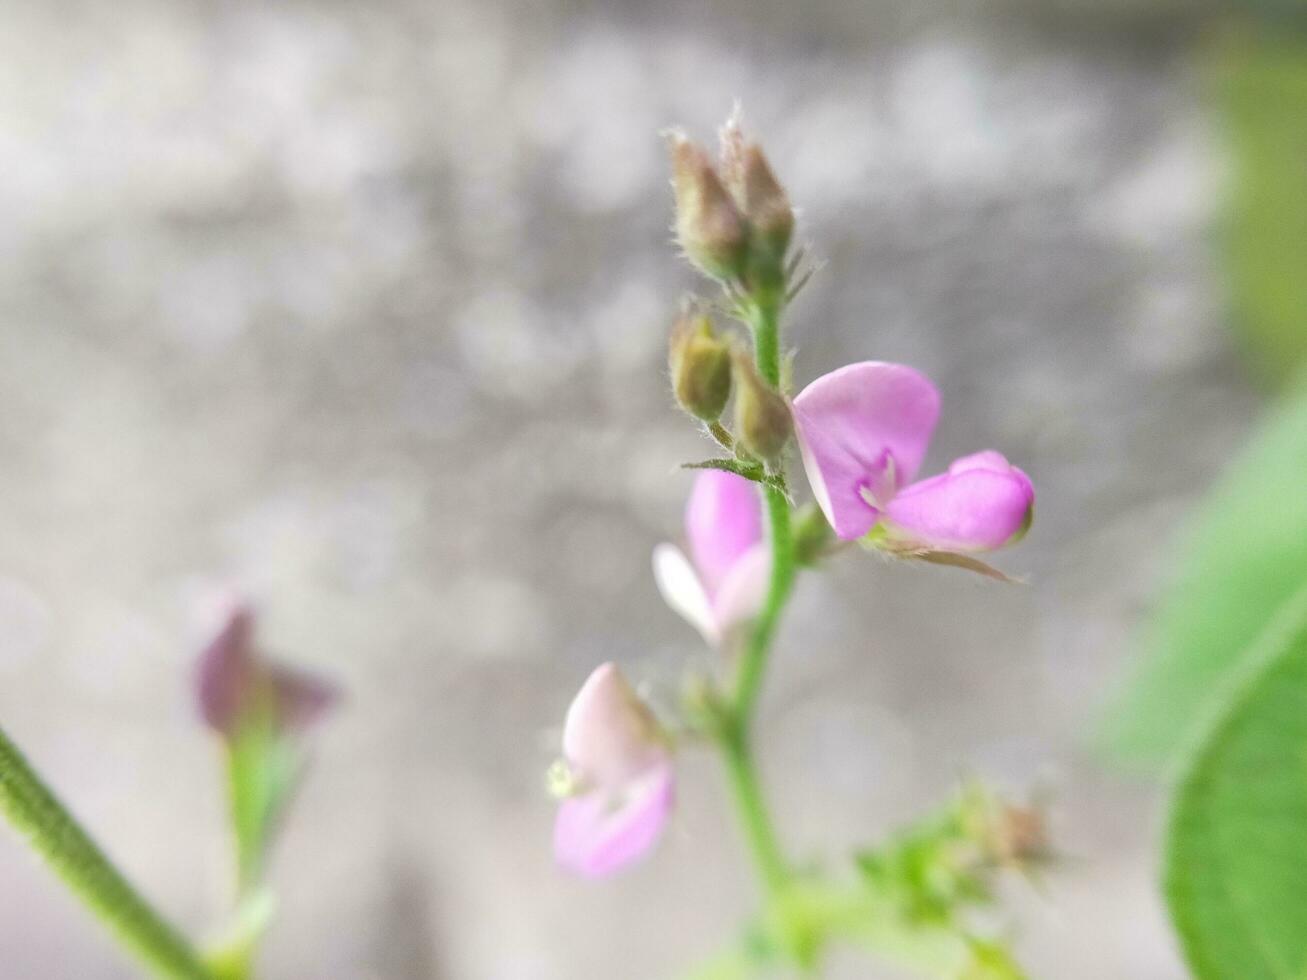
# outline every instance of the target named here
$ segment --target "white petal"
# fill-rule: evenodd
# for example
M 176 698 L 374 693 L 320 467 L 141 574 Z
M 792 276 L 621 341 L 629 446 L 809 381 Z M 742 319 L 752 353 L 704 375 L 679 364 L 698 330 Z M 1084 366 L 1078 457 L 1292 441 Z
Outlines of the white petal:
M 653 549 L 652 562 L 655 581 L 666 604 L 700 631 L 710 645 L 716 645 L 720 638 L 716 620 L 709 597 L 691 563 L 681 550 L 669 543 L 661 543 Z

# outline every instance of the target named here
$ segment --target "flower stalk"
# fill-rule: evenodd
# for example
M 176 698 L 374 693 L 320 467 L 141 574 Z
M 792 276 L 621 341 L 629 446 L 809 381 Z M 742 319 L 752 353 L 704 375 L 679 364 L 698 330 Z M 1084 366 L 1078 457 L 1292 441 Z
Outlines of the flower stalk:
M 796 576 L 790 507 L 784 491 L 775 485 L 763 489 L 771 572 L 766 597 L 741 654 L 733 699 L 718 739 L 729 777 L 736 811 L 761 878 L 773 900 L 783 893 L 790 879 L 789 865 L 783 854 L 758 779 L 752 747 L 752 725 L 772 643 Z M 773 387 L 779 387 L 779 303 L 761 302 L 755 304 L 752 319 L 755 361 L 760 378 Z
M 114 865 L 36 773 L 13 742 L 0 729 L 0 812 L 71 890 L 157 977 L 173 980 L 213 980 L 189 941 L 154 909 Z

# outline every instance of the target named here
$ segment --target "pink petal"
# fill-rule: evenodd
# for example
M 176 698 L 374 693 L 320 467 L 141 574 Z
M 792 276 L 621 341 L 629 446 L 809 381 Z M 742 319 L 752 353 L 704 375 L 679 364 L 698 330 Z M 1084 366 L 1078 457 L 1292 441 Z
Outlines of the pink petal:
M 765 601 L 770 581 L 771 567 L 771 554 L 769 546 L 764 542 L 759 542 L 735 563 L 726 577 L 713 602 L 713 609 L 719 635 L 725 636 L 735 627 L 757 616 Z
M 1034 488 L 1024 472 L 1010 465 L 1002 455 L 991 451 L 958 459 L 945 473 L 906 487 L 889 503 L 885 513 L 886 526 L 891 536 L 933 549 L 963 551 L 986 551 L 1002 547 L 1025 529 L 1034 501 Z
M 615 664 L 608 662 L 595 669 L 586 681 L 569 707 L 564 725 L 563 748 L 566 761 L 584 784 L 605 788 L 618 787 L 666 759 L 666 749 L 656 721 L 647 707 L 639 699 Z
M 589 878 L 602 877 L 617 871 L 646 854 L 657 841 L 669 819 L 674 802 L 674 775 L 670 764 L 663 764 L 650 770 L 639 779 L 629 783 L 618 796 L 598 789 L 563 801 L 558 812 L 555 825 L 554 846 L 557 861 L 565 870 Z
M 880 511 L 896 489 L 911 480 L 919 469 L 939 414 L 939 392 L 925 376 L 908 366 L 874 361 L 849 365 L 816 379 L 793 400 L 794 418 L 802 460 L 817 502 L 840 539 L 851 540 L 866 534 L 879 519 Z
M 697 476 L 687 504 L 685 516 L 686 534 L 691 555 L 709 596 L 715 595 L 733 566 L 745 553 L 762 539 L 761 502 L 755 485 L 745 478 L 721 470 L 704 470 Z

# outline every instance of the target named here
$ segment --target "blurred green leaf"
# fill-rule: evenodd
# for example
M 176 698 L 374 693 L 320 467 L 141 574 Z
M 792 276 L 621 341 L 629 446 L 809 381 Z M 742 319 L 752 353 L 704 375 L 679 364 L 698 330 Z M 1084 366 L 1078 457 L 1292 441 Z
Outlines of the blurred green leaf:
M 1242 35 L 1218 49 L 1218 98 L 1225 128 L 1233 175 L 1225 242 L 1235 326 L 1257 372 L 1276 384 L 1285 381 L 1307 357 L 1307 38 L 1302 33 L 1264 30 Z
M 807 969 L 818 967 L 825 952 L 837 943 L 864 952 L 879 961 L 895 964 L 913 975 L 940 980 L 1026 980 L 1003 943 L 975 937 L 957 922 L 922 921 L 905 910 L 900 896 L 881 893 L 874 878 L 868 887 L 851 887 L 814 879 L 799 879 L 776 898 L 745 940 L 727 949 L 687 975 L 687 980 L 756 980 L 793 976 L 805 953 L 811 954 Z
M 892 901 L 904 919 L 918 925 L 953 926 L 962 910 L 991 900 L 990 887 L 981 873 L 988 870 L 968 829 L 963 810 L 955 805 L 894 834 L 887 843 L 875 849 L 860 852 L 856 857 L 857 864 L 869 887 Z
M 1280 606 L 1307 580 L 1307 385 L 1299 385 L 1268 415 L 1244 451 L 1232 461 L 1220 481 L 1203 503 L 1179 551 L 1178 575 L 1151 624 L 1143 657 L 1130 683 L 1110 712 L 1105 730 L 1107 747 L 1124 761 L 1153 766 L 1168 760 L 1185 740 L 1214 688 L 1235 665 Z
M 1307 778 L 1307 591 L 1305 587 L 1286 607 L 1255 646 L 1222 698 L 1224 704 L 1198 744 L 1173 801 L 1166 852 L 1166 895 L 1192 969 L 1201 980 L 1285 980 L 1307 976 Z

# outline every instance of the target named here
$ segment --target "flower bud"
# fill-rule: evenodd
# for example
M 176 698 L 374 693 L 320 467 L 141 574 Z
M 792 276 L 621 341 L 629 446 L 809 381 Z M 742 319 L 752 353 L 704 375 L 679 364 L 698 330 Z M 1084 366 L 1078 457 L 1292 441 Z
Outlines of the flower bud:
M 761 379 L 746 353 L 738 351 L 733 354 L 736 386 L 735 413 L 736 435 L 741 444 L 752 454 L 769 463 L 778 461 L 794 429 L 789 407 L 785 399 Z
M 779 263 L 788 247 L 795 223 L 794 214 L 786 193 L 777 180 L 763 151 L 756 143 L 750 143 L 743 147 L 738 165 L 739 183 L 736 193 L 737 200 L 751 227 L 754 241 L 760 250 Z
M 671 146 L 673 178 L 676 203 L 676 228 L 679 241 L 688 258 L 708 276 L 719 279 L 734 279 L 742 273 L 747 256 L 748 231 L 744 220 L 704 151 L 681 134 L 674 134 Z
M 202 718 L 211 729 L 229 740 L 237 738 L 248 725 L 267 724 L 279 735 L 296 734 L 312 727 L 335 706 L 340 696 L 334 686 L 315 675 L 267 661 L 255 643 L 254 612 L 242 601 L 232 598 L 223 611 L 219 627 L 206 644 L 197 662 L 195 685 L 196 697 Z
M 731 355 L 728 346 L 713 333 L 710 319 L 705 314 L 682 316 L 673 327 L 669 351 L 669 364 L 674 394 L 679 405 L 690 414 L 709 424 L 718 420 L 729 398 L 731 389 Z
M 744 150 L 747 143 L 743 132 L 741 120 L 741 106 L 737 103 L 731 115 L 719 130 L 719 159 L 718 168 L 724 184 L 732 194 L 738 204 L 742 207 L 742 197 L 739 191 L 743 184 L 743 170 Z

